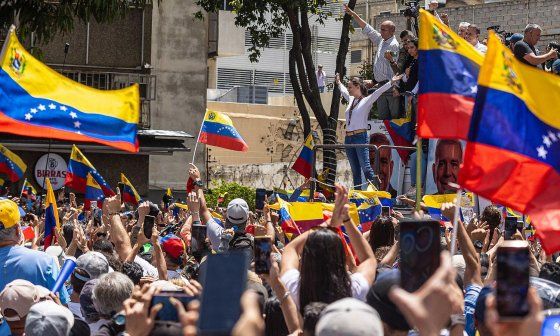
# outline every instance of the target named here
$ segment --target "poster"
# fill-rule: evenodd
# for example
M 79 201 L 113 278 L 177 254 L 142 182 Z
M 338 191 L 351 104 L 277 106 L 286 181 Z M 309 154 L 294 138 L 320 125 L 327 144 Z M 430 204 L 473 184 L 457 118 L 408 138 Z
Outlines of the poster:
M 454 140 L 430 139 L 429 143 L 427 167 L 426 180 L 426 187 L 425 194 L 429 195 L 455 193 L 456 189 L 447 184 L 450 182 L 457 184 L 460 165 L 462 164 L 465 145 L 465 141 Z

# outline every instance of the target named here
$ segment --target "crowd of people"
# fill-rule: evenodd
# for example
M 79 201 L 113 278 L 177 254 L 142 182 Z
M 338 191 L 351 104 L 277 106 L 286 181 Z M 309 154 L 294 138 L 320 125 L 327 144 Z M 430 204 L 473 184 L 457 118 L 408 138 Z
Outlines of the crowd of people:
M 497 274 L 496 250 L 504 243 L 503 219 L 501 211 L 495 206 L 488 206 L 479 217 L 466 224 L 459 221 L 457 236 L 458 250 L 453 256 L 449 254 L 452 230 L 444 230 L 440 244 L 443 251 L 437 271 L 414 293 L 399 288 L 399 231 L 403 215 L 395 210 L 376 219 L 369 231 L 362 233 L 349 215 L 348 189 L 337 185 L 333 211 L 323 224 L 299 235 L 291 236 L 282 230 L 281 216 L 267 204 L 260 213 L 253 213 L 244 199 L 233 199 L 225 209 L 211 207 L 205 202 L 204 190 L 195 183 L 195 188 L 187 197 L 188 210 L 171 203 L 157 205 L 148 201 L 142 202 L 134 209 L 121 203 L 120 194 L 104 200 L 102 208 L 85 211 L 73 193 L 58 202 L 61 227 L 55 230 L 56 241 L 44 249 L 44 215 L 36 203 L 31 209 L 25 195 L 20 199 L 13 197 L 0 200 L 0 306 L 2 335 L 201 335 L 198 321 L 216 307 L 201 308 L 199 300 L 204 291 L 205 282 L 199 278 L 210 255 L 243 252 L 250 261 L 240 303 L 243 311 L 230 332 L 234 335 L 473 335 L 535 335 L 543 320 L 542 310 L 560 307 L 560 265 L 542 251 L 537 239 L 528 239 L 531 252 L 531 289 L 528 294 L 530 313 L 515 322 L 502 323 L 497 312 L 494 287 Z M 270 268 L 266 274 L 255 274 L 255 236 L 271 239 Z M 153 303 L 154 296 L 171 292 L 174 298 L 169 299 L 177 313 L 178 321 L 163 320 L 158 314 L 163 305 Z M 50 292 L 62 266 L 68 258 L 75 258 L 76 266 L 59 292 Z M 452 222 L 455 214 L 454 204 L 448 203 L 442 206 L 442 214 Z M 151 236 L 144 236 L 144 224 L 151 215 L 156 219 Z M 192 164 L 188 176 L 195 181 L 200 181 L 200 171 Z M 22 233 L 27 226 L 34 227 L 35 235 L 30 237 Z M 527 240 L 524 232 L 517 231 L 512 239 Z M 201 238 L 194 227 L 205 226 L 206 235 Z M 220 279 L 220 286 L 228 287 L 235 279 Z M 178 300 L 179 295 L 193 298 L 188 305 Z M 451 227 L 449 222 L 441 222 L 442 228 Z M 22 208 L 27 208 L 27 214 L 21 215 Z

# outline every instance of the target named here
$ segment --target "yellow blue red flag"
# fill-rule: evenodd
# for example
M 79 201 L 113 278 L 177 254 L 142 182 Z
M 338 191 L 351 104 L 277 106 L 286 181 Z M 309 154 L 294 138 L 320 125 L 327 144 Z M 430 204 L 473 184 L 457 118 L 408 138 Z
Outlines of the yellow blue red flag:
M 51 183 L 49 178 L 45 178 L 45 181 L 47 192 L 45 203 L 45 230 L 44 235 L 45 241 L 44 245 L 45 249 L 51 245 L 54 236 L 54 232 L 55 228 L 60 228 L 59 216 L 57 207 L 57 203 Z
M 91 207 L 91 202 L 97 202 L 98 208 L 102 208 L 102 204 L 105 196 L 101 187 L 93 177 L 89 171 L 87 175 L 86 186 L 85 198 L 84 205 L 84 209 L 88 211 Z
M 12 152 L 7 148 L 0 144 L 0 173 L 3 173 L 7 175 L 11 182 L 16 182 L 22 178 L 26 170 L 27 166 L 19 156 Z
M 306 178 L 310 178 L 312 173 L 312 165 L 313 143 L 313 138 L 311 132 L 307 137 L 299 155 L 292 167 L 293 171 L 294 170 Z
M 560 105 L 560 77 L 519 62 L 508 48 L 504 46 L 495 34 L 490 34 L 487 54 L 478 79 L 478 94 L 473 112 L 463 164 L 459 174 L 460 185 L 490 200 L 531 216 L 544 249 L 549 254 L 560 250 L 560 199 L 559 195 L 560 177 L 560 116 L 556 108 Z
M 107 91 L 98 90 L 78 83 L 58 73 L 35 58 L 21 45 L 16 36 L 14 26 L 9 32 L 0 56 L 0 128 L 4 132 L 25 136 L 60 139 L 65 140 L 95 142 L 127 151 L 134 152 L 138 151 L 137 132 L 137 124 L 139 120 L 140 102 L 138 84 L 124 89 Z
M 86 192 L 87 178 L 89 172 L 92 176 L 101 187 L 105 196 L 112 196 L 114 193 L 108 184 L 89 161 L 74 144 L 73 146 L 68 166 L 68 169 L 65 180 L 65 184 L 79 192 L 84 193 Z
M 129 203 L 135 205 L 137 205 L 140 201 L 141 197 L 140 196 L 132 184 L 122 172 L 121 174 L 121 182 L 124 185 L 121 197 L 122 197 L 123 202 Z
M 235 128 L 231 119 L 225 114 L 215 111 L 207 110 L 205 116 L 198 141 L 205 144 L 237 151 L 247 151 L 249 148 L 239 133 Z

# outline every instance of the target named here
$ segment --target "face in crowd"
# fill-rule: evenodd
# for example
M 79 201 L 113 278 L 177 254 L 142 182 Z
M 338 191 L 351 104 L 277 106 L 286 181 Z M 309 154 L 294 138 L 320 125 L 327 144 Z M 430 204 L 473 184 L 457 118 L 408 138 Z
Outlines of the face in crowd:
M 379 171 L 375 171 L 375 151 L 370 149 L 370 163 L 375 172 L 380 178 L 380 190 L 384 191 L 388 191 L 390 184 L 390 179 L 392 175 L 394 163 L 392 160 L 392 150 L 388 148 L 384 148 L 379 151 Z M 390 145 L 389 141 L 385 135 L 381 133 L 373 133 L 370 138 L 370 144 L 378 146 L 386 145 Z
M 382 36 L 383 40 L 386 40 L 394 36 L 395 30 L 395 26 L 393 22 L 389 21 L 383 21 L 381 25 L 380 30 L 381 38 Z
M 462 146 L 458 140 L 439 140 L 436 147 L 435 159 L 432 168 L 434 179 L 439 194 L 454 193 L 457 189 L 448 185 L 448 182 L 457 183 L 459 169 L 462 162 Z

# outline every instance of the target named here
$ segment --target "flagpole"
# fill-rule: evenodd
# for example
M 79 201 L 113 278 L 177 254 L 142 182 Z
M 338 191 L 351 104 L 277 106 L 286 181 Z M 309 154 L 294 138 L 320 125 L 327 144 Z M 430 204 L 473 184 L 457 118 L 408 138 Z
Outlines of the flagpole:
M 193 151 L 193 155 L 192 159 L 191 164 L 194 164 L 197 149 L 200 137 L 202 131 L 202 127 L 204 123 L 204 118 L 203 120 L 200 127 L 198 135 L 196 139 L 195 146 Z
M 456 251 L 457 239 L 458 225 L 459 219 L 459 214 L 461 202 L 461 198 L 462 192 L 461 188 L 458 188 L 457 191 L 455 203 L 455 210 L 453 222 L 453 229 L 451 243 L 450 252 L 452 257 L 454 255 Z
M 421 201 L 422 183 L 421 176 L 422 172 L 422 168 L 421 164 L 422 160 L 422 138 L 418 137 L 417 139 L 416 148 L 416 154 L 417 152 L 416 161 L 416 198 L 415 209 L 416 211 L 420 211 L 421 207 Z
M 20 192 L 19 198 L 21 199 L 22 195 L 26 185 L 27 179 L 28 178 L 25 178 L 22 188 Z

